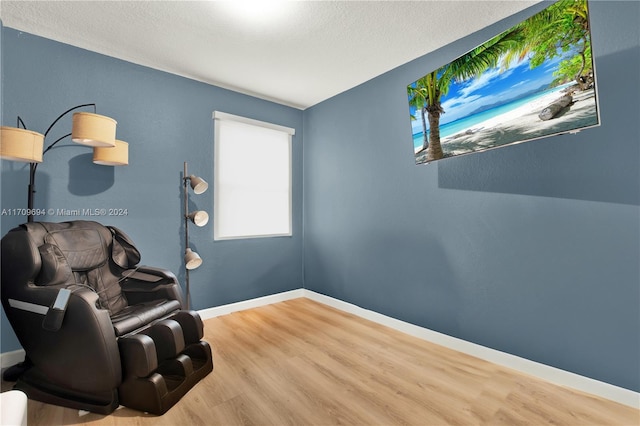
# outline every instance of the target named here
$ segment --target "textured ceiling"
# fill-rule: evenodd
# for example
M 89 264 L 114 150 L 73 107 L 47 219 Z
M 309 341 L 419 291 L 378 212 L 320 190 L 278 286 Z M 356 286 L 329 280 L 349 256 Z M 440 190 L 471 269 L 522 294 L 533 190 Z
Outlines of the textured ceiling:
M 303 109 L 358 85 L 376 76 L 452 42 L 539 2 L 523 0 L 464 1 L 238 1 L 17 1 L 1 0 L 0 17 L 6 26 L 128 61 Z

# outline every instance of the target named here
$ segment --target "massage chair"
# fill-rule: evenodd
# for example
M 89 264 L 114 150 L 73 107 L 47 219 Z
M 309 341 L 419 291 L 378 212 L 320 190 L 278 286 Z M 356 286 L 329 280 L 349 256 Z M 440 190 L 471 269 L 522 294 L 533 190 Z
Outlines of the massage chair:
M 1 300 L 7 317 L 26 354 L 25 361 L 11 370 L 17 379 L 14 387 L 26 393 L 29 398 L 48 403 L 107 414 L 121 405 L 160 416 L 169 409 L 199 381 L 213 370 L 211 348 L 203 338 L 203 323 L 197 312 L 185 309 L 181 288 L 174 274 L 164 269 L 138 265 L 141 255 L 127 235 L 116 228 L 89 221 L 72 221 L 60 223 L 32 222 L 21 225 L 8 232 L 1 240 Z

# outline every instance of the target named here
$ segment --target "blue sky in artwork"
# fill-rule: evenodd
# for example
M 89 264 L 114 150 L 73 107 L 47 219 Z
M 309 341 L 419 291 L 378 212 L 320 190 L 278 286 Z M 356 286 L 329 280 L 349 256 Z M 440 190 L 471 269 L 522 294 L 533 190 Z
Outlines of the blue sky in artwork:
M 552 82 L 554 78 L 553 73 L 557 68 L 563 57 L 558 57 L 546 61 L 538 67 L 531 69 L 528 60 L 511 63 L 508 68 L 503 70 L 499 67 L 489 69 L 479 76 L 460 83 L 451 82 L 448 94 L 441 97 L 441 104 L 445 112 L 440 119 L 440 126 L 469 116 L 480 108 L 496 104 L 503 104 L 508 101 L 521 97 Z M 419 112 L 416 113 L 415 108 L 411 107 L 411 114 L 415 116 L 417 120 L 412 120 L 413 133 L 422 132 L 422 125 Z
M 469 115 L 474 111 L 483 106 L 506 102 L 511 99 L 518 98 L 532 91 L 548 85 L 554 80 L 553 72 L 557 69 L 560 58 L 556 58 L 552 61 L 548 61 L 534 69 L 529 69 L 529 61 L 524 61 L 501 72 L 500 68 L 494 68 L 487 71 L 478 77 L 458 84 L 454 82 L 450 84 L 448 95 L 442 97 L 441 102 L 446 113 L 441 116 L 441 124 L 452 122 Z

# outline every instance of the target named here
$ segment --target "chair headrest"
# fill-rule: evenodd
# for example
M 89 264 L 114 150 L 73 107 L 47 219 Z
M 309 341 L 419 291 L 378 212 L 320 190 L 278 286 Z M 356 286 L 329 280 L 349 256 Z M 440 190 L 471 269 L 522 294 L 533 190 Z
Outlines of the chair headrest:
M 140 254 L 126 234 L 114 227 L 106 227 L 96 222 L 90 221 L 70 221 L 61 223 L 41 222 L 34 222 L 21 225 L 29 234 L 35 245 L 39 247 L 42 259 L 41 276 L 50 276 L 58 274 L 60 269 L 66 269 L 65 262 L 72 271 L 87 271 L 105 264 L 111 256 L 115 264 L 122 268 L 127 269 L 135 266 L 140 260 Z
M 108 261 L 108 249 L 111 243 L 111 234 L 106 228 L 97 222 L 85 221 L 73 221 L 60 223 L 38 222 L 28 223 L 21 226 L 26 228 L 31 238 L 38 247 L 47 244 L 57 247 L 64 256 L 70 268 L 75 271 L 84 271 L 92 269 L 101 265 Z M 43 263 L 43 268 L 47 267 Z M 56 267 L 58 265 L 50 265 Z

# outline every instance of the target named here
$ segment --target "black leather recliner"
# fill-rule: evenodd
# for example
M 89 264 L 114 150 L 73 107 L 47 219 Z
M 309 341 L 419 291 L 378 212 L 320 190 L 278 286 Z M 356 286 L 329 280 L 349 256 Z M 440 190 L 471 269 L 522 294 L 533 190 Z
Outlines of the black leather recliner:
M 6 315 L 26 353 L 25 363 L 28 368 L 17 380 L 15 387 L 25 392 L 30 398 L 44 402 L 106 414 L 112 412 L 119 404 L 158 415 L 167 411 L 190 389 L 213 369 L 211 347 L 203 339 L 203 322 L 195 311 L 185 310 L 180 286 L 172 273 L 162 269 L 138 265 L 140 254 L 127 236 L 116 228 L 89 221 L 72 221 L 60 223 L 35 222 L 24 224 L 8 232 L 1 240 L 1 299 Z

